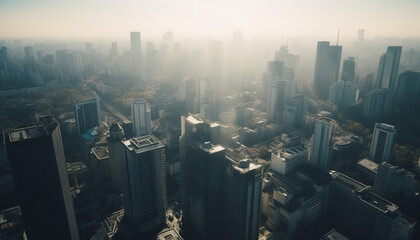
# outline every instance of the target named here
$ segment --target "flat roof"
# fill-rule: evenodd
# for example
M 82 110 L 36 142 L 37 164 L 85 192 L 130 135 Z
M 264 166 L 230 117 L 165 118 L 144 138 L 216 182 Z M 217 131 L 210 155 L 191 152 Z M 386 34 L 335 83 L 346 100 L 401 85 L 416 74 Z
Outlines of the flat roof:
M 210 154 L 211 154 L 225 150 L 225 149 L 222 145 L 216 144 L 218 145 L 214 145 L 210 142 L 203 142 L 205 143 L 200 142 L 196 144 L 204 151 Z
M 97 160 L 103 160 L 109 158 L 109 154 L 108 147 L 102 146 L 96 146 L 98 147 L 93 147 L 91 150 L 92 152 L 95 156 Z
M 8 132 L 9 142 L 14 142 L 28 139 L 35 138 L 48 135 L 48 133 L 43 125 L 36 125 L 32 126 L 18 129 Z
M 362 196 L 361 197 L 362 200 L 366 202 L 371 206 L 374 207 L 384 213 L 393 213 L 397 211 L 399 207 L 391 202 L 387 200 L 382 198 L 377 195 L 370 192 L 368 192 L 368 193 Z
M 334 229 L 333 229 L 330 231 L 322 237 L 321 236 L 321 240 L 348 240 L 348 238 L 343 235 L 336 230 Z
M 189 122 L 193 124 L 197 124 L 204 123 L 204 120 L 201 119 L 194 115 L 190 114 L 191 115 L 188 115 L 185 119 Z
M 130 140 L 123 141 L 123 143 L 129 151 L 133 151 L 137 154 L 164 147 L 164 144 L 158 140 L 158 139 L 151 135 L 144 135 L 146 136 L 137 137 L 129 139 Z
M 345 175 L 339 172 L 334 171 L 330 171 L 329 173 L 334 180 L 350 188 L 359 192 L 367 188 L 367 186 Z
M 379 166 L 377 163 L 366 158 L 364 158 L 357 162 L 358 165 L 371 171 L 375 173 L 377 173 L 378 169 L 378 165 Z

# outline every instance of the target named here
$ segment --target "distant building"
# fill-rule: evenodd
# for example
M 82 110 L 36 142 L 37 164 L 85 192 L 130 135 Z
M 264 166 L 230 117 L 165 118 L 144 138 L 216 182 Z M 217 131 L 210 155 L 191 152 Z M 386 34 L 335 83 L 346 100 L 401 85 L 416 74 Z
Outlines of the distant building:
M 330 170 L 331 158 L 333 144 L 332 146 L 332 138 L 335 122 L 331 119 L 323 117 L 315 120 L 314 134 L 312 136 L 312 140 L 310 156 L 310 161 L 311 165 L 321 170 Z
M 348 57 L 345 61 L 344 59 L 343 66 L 341 80 L 344 81 L 354 81 L 355 75 L 355 64 L 354 57 Z
M 133 71 L 138 72 L 140 69 L 141 71 L 141 60 L 142 56 L 141 47 L 141 39 L 140 32 L 130 32 L 131 43 L 131 47 L 130 51 L 131 55 L 131 67 Z
M 94 128 L 95 127 L 100 125 L 101 121 L 101 115 L 100 100 L 96 93 L 94 98 L 89 100 L 78 102 L 75 105 L 75 115 L 78 134 L 81 136 L 89 130 Z
M 400 62 L 402 47 L 400 46 L 389 46 L 386 53 L 381 56 L 378 68 L 377 78 L 376 83 L 376 87 L 379 89 L 383 88 L 387 88 L 391 89 L 391 93 L 394 94 L 394 90 L 396 86 L 396 81 Z
M 416 99 L 420 98 L 420 72 L 407 71 L 405 72 L 400 74 L 398 78 L 398 82 L 397 86 L 396 97 L 398 99 Z
M 136 137 L 138 137 L 151 134 L 152 131 L 151 126 L 151 110 L 149 104 L 143 99 L 137 99 L 139 100 L 134 100 L 131 107 L 131 111 L 133 120 L 133 132 Z
M 283 121 L 283 115 L 289 95 L 288 94 L 289 85 L 289 81 L 283 80 L 278 80 L 278 77 L 277 80 L 271 81 L 268 89 L 267 110 L 267 120 L 270 122 L 275 122 L 282 123 Z
M 329 98 L 329 102 L 333 103 L 338 106 L 341 107 L 345 107 L 355 105 L 358 99 L 359 89 L 358 90 L 358 85 L 351 81 L 338 81 L 331 85 L 330 90 Z
M 110 165 L 109 152 L 107 147 L 101 146 L 97 146 L 91 149 L 92 173 L 94 181 L 97 186 L 102 186 L 105 184 L 109 184 L 108 180 L 110 180 L 111 176 L 111 169 Z
M 374 188 L 386 197 L 395 199 L 401 197 L 405 198 L 411 196 L 413 190 L 414 174 L 409 172 L 404 169 L 394 166 L 385 162 L 383 162 L 379 165 L 376 178 Z
M 294 68 L 294 69 L 298 67 L 300 60 L 300 56 L 298 55 L 290 54 L 288 50 L 288 46 L 287 45 L 285 46 L 281 46 L 280 50 L 276 51 L 275 54 L 275 60 L 279 61 L 284 62 L 285 66 L 289 67 Z
M 255 164 L 248 159 L 244 159 L 238 162 L 230 158 L 226 157 L 226 166 L 224 184 L 224 199 L 223 222 L 224 230 L 223 239 L 240 240 L 251 240 L 258 239 L 260 222 L 261 202 L 261 188 L 262 184 L 261 171 L 261 165 Z
M 303 127 L 306 123 L 307 111 L 307 101 L 306 97 L 302 94 L 298 94 L 300 95 L 296 95 L 289 98 L 284 111 L 283 116 L 283 121 L 284 125 L 290 125 L 299 128 Z
M 151 135 L 144 136 L 130 139 L 123 142 L 125 151 L 120 157 L 119 155 L 122 184 L 123 200 L 125 215 L 136 227 L 140 234 L 160 227 L 164 225 L 166 221 L 166 209 L 167 205 L 166 184 L 166 173 L 164 145 Z
M 292 147 L 276 151 L 271 154 L 271 168 L 275 171 L 283 175 L 291 174 L 297 168 L 306 164 L 308 160 L 308 146 L 304 145 L 299 145 L 301 146 Z
M 320 41 L 317 45 L 317 52 L 316 57 L 314 78 L 313 82 L 314 90 L 318 97 L 324 100 L 328 100 L 329 96 L 329 89 L 332 84 L 338 80 L 342 50 L 342 46 L 335 45 L 330 45 L 330 43 L 325 41 Z
M 75 214 L 72 201 L 68 176 L 66 171 L 64 151 L 61 136 L 60 128 L 58 123 L 52 116 L 48 116 L 39 118 L 39 122 L 27 127 L 10 130 L 4 132 L 4 140 L 6 145 L 6 149 L 18 198 L 18 202 L 21 209 L 26 232 L 29 239 L 66 239 L 70 240 L 79 239 L 78 231 Z
M 369 92 L 365 97 L 363 104 L 362 116 L 372 118 L 374 118 L 391 112 L 391 105 L 392 97 L 391 90 L 387 88 L 383 88 L 385 89 L 376 89 Z
M 391 154 L 394 141 L 394 138 L 396 134 L 396 130 L 394 126 L 382 123 L 376 123 L 373 135 L 372 142 L 370 150 L 369 159 L 377 163 L 388 162 L 390 161 Z

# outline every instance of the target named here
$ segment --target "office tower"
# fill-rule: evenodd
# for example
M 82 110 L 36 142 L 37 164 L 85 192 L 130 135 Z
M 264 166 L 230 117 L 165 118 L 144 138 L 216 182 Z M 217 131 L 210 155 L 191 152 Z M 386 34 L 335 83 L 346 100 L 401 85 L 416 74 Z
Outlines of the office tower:
M 222 203 L 223 199 L 219 197 L 220 191 L 223 185 L 223 179 L 225 159 L 225 149 L 220 145 L 215 145 L 218 141 L 220 133 L 220 125 L 206 121 L 195 115 L 188 115 L 187 117 L 181 116 L 180 156 L 181 160 L 181 184 L 183 219 L 184 233 L 191 236 L 193 240 L 198 237 L 205 236 L 209 239 L 219 239 L 222 228 L 220 220 L 222 216 Z
M 125 140 L 124 135 L 124 130 L 119 124 L 115 122 L 110 127 L 109 131 L 109 135 L 107 138 L 108 147 L 109 155 L 110 175 L 111 179 L 111 186 L 114 191 L 121 192 L 121 173 L 119 164 L 118 157 L 124 154 L 124 151 L 122 141 Z
M 366 95 L 363 104 L 362 116 L 373 118 L 371 117 L 377 117 L 386 114 L 390 113 L 391 109 L 392 94 L 390 89 L 386 88 L 384 89 L 377 89 L 373 90 Z
M 34 54 L 33 48 L 32 46 L 28 46 L 24 48 L 24 57 L 26 60 L 30 60 L 34 59 L 35 55 Z
M 363 41 L 364 39 L 365 29 L 359 29 L 358 32 L 358 41 Z
M 269 81 L 277 80 L 276 79 L 277 77 L 279 80 L 283 80 L 284 68 L 284 62 L 278 61 L 269 61 L 268 64 L 268 71 Z
M 111 49 L 109 51 L 110 59 L 112 64 L 117 64 L 118 62 L 118 51 L 117 42 L 112 42 L 111 45 Z
M 91 166 L 93 179 L 95 184 L 103 189 L 103 187 L 109 188 L 109 184 L 111 183 L 107 180 L 109 180 L 111 175 L 111 169 L 109 157 L 109 152 L 107 147 L 101 146 L 96 146 L 91 149 L 90 155 L 91 159 Z
M 407 71 L 405 72 L 400 74 L 398 78 L 398 82 L 397 86 L 396 97 L 399 99 L 415 99 L 420 98 L 420 72 Z
M 374 87 L 374 73 L 370 73 L 366 75 L 364 79 L 364 89 L 363 89 L 365 94 L 371 91 Z
M 124 147 L 124 153 L 119 156 L 122 183 L 123 201 L 125 214 L 137 227 L 139 234 L 156 229 L 165 224 L 166 220 L 167 194 L 166 196 L 166 177 L 165 156 L 164 145 L 154 137 L 150 135 L 138 137 L 123 141 Z
M 339 230 L 346 232 L 351 239 L 410 239 L 415 223 L 413 220 L 407 217 L 399 211 L 399 207 L 391 202 L 371 192 L 370 187 L 363 184 L 345 175 L 335 171 L 329 171 L 333 181 L 330 186 L 328 209 L 329 216 Z M 404 235 L 406 238 L 399 238 Z
M 299 128 L 304 126 L 306 123 L 307 108 L 307 104 L 306 97 L 302 94 L 291 96 L 287 104 L 287 108 L 290 112 L 291 121 L 285 120 L 284 120 L 285 124 L 286 122 L 290 122 L 292 126 Z M 288 117 L 284 116 L 284 119 Z
M 133 124 L 133 129 L 134 135 L 138 137 L 141 136 L 151 134 L 152 129 L 151 128 L 151 112 L 149 104 L 143 99 L 137 99 L 139 100 L 134 100 L 132 104 L 131 109 Z
M 273 80 L 275 81 L 271 81 L 268 89 L 267 108 L 267 120 L 270 122 L 277 122 L 282 123 L 283 119 L 283 113 L 285 109 L 286 103 L 287 99 L 288 101 L 289 94 L 288 89 L 289 91 L 289 81 L 283 80 Z
M 396 83 L 401 54 L 402 48 L 401 46 L 389 46 L 386 53 L 381 56 L 378 68 L 377 78 L 376 83 L 376 87 L 380 89 L 383 88 L 390 88 L 393 95 Z
M 344 81 L 354 81 L 355 73 L 355 64 L 354 57 L 349 57 L 343 62 L 343 66 L 341 80 Z
M 355 105 L 357 101 L 359 93 L 358 85 L 351 81 L 338 81 L 331 85 L 330 89 L 329 102 L 333 103 L 339 107 L 344 107 L 348 106 Z
M 130 32 L 131 42 L 131 50 L 130 48 L 131 54 L 131 66 L 134 71 L 138 71 L 141 70 L 141 59 L 142 55 L 141 48 L 141 39 L 140 32 Z
M 79 239 L 78 230 L 71 196 L 70 187 L 65 165 L 65 159 L 59 124 L 53 117 L 50 116 L 40 117 L 39 122 L 27 127 L 10 130 L 4 132 L 4 138 L 7 154 L 9 160 L 19 204 L 21 208 L 23 218 L 28 239 Z
M 392 199 L 409 197 L 413 192 L 413 184 L 415 175 L 403 169 L 385 162 L 379 163 L 375 181 L 374 188 L 386 198 L 394 198 Z
M 332 151 L 332 138 L 335 122 L 331 119 L 324 117 L 315 120 L 314 132 L 312 136 L 312 140 L 310 156 L 310 161 L 311 165 L 321 170 L 330 170 L 331 157 Z
M 320 41 L 317 45 L 317 50 L 315 68 L 314 79 L 313 83 L 314 87 L 314 90 L 320 99 L 328 100 L 329 94 L 329 89 L 332 84 L 338 80 L 340 65 L 341 56 L 342 50 L 342 46 L 330 46 L 330 43 L 325 41 Z
M 298 67 L 300 60 L 300 56 L 298 55 L 290 54 L 288 50 L 288 46 L 286 45 L 282 46 L 281 46 L 280 50 L 276 51 L 275 54 L 275 60 L 278 61 L 284 62 L 284 64 L 286 67 L 290 67 L 294 69 Z
M 396 134 L 396 130 L 394 126 L 382 123 L 376 123 L 374 131 L 370 150 L 369 159 L 377 163 L 388 162 L 390 161 L 393 144 L 394 142 L 394 137 Z
M 249 159 L 244 159 L 238 162 L 226 156 L 226 165 L 224 185 L 224 204 L 223 217 L 224 235 L 223 239 L 240 240 L 254 240 L 258 239 L 260 221 L 261 189 L 262 185 L 261 168 L 262 166 L 257 164 L 251 163 Z
M 198 141 L 190 143 L 186 146 L 186 153 L 184 161 L 182 165 L 182 189 L 184 193 L 182 202 L 183 212 L 183 223 L 186 233 L 196 237 L 205 237 L 208 239 L 217 239 L 221 238 L 221 233 L 222 227 L 221 223 L 223 200 L 220 196 L 224 183 L 223 183 L 225 148 L 220 145 L 214 145 L 209 142 Z
M 100 101 L 98 96 L 94 93 L 93 92 L 94 96 L 95 97 L 89 100 L 79 102 L 75 104 L 75 114 L 76 122 L 78 133 L 80 136 L 87 132 L 89 130 L 101 124 L 101 120 Z
M 287 175 L 294 172 L 298 168 L 306 164 L 308 160 L 308 145 L 302 145 L 294 147 L 282 149 L 271 153 L 271 168 L 275 171 L 283 175 Z

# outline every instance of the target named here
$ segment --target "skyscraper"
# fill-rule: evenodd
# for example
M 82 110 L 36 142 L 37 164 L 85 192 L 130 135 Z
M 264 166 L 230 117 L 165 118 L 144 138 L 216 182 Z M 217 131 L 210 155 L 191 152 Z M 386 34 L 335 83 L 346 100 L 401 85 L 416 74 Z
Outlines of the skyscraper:
M 329 93 L 329 89 L 332 84 L 338 80 L 340 65 L 341 56 L 342 50 L 342 46 L 330 46 L 330 43 L 325 41 L 320 41 L 317 45 L 317 50 L 315 66 L 314 81 L 314 90 L 320 99 L 328 100 Z
M 375 89 L 369 92 L 366 96 L 364 100 L 363 105 L 362 116 L 369 117 L 377 117 L 381 115 L 389 113 L 391 110 L 391 106 L 392 96 L 391 89 L 387 88 L 383 88 L 385 89 Z
M 49 116 L 39 118 L 39 122 L 27 127 L 6 131 L 4 133 L 4 139 L 6 146 L 7 155 L 9 160 L 19 204 L 21 208 L 26 232 L 29 239 L 68 239 L 70 240 L 79 239 L 78 230 L 71 196 L 70 187 L 65 165 L 65 159 L 59 124 L 54 118 Z
M 277 76 L 277 80 L 272 81 L 271 81 L 268 89 L 267 108 L 267 120 L 270 122 L 280 122 L 280 124 L 283 120 L 283 113 L 285 109 L 285 106 L 289 96 L 289 91 L 288 93 L 289 87 L 289 81 L 282 80 L 278 80 L 279 79 Z
M 122 182 L 123 202 L 126 216 L 137 226 L 139 233 L 143 233 L 160 227 L 165 224 L 166 218 L 167 197 L 166 192 L 166 173 L 164 145 L 151 135 L 139 137 L 130 139 L 123 142 L 125 152 L 119 157 Z
M 405 72 L 400 74 L 398 78 L 398 82 L 397 86 L 396 97 L 399 99 L 413 99 L 420 98 L 420 72 L 407 71 Z
M 389 162 L 391 155 L 394 139 L 395 133 L 396 135 L 396 130 L 394 126 L 382 123 L 376 123 L 373 135 L 370 151 L 369 159 L 377 163 Z
M 238 162 L 230 158 L 226 157 L 226 166 L 224 184 L 224 209 L 223 213 L 224 239 L 239 240 L 254 240 L 258 239 L 258 233 L 260 222 L 261 189 L 262 185 L 261 169 L 261 165 L 251 163 L 249 159 L 244 159 Z
M 131 50 L 130 48 L 131 54 L 131 66 L 134 71 L 138 71 L 141 70 L 141 59 L 142 55 L 141 48 L 141 37 L 140 32 L 130 32 L 131 42 Z
M 99 125 L 100 125 L 101 121 L 100 101 L 98 96 L 94 93 L 94 98 L 93 98 L 89 100 L 79 102 L 75 104 L 75 115 L 78 133 L 79 135 L 83 135 L 86 131 Z
M 344 81 L 354 81 L 355 73 L 355 64 L 354 57 L 349 57 L 343 62 L 343 66 L 341 80 Z
M 139 99 L 133 101 L 131 109 L 133 122 L 133 131 L 135 136 L 137 137 L 149 134 L 151 134 L 151 110 L 149 104 L 143 99 Z
M 381 89 L 382 88 L 390 88 L 393 95 L 396 84 L 397 77 L 400 60 L 402 48 L 401 46 L 389 46 L 386 53 L 381 56 L 379 64 L 378 69 L 376 84 L 377 88 Z
M 335 122 L 331 119 L 324 117 L 317 119 L 315 121 L 314 133 L 312 137 L 312 140 L 310 156 L 310 161 L 311 165 L 321 170 L 330 170 L 331 159 L 332 149 L 332 138 Z
M 363 41 L 364 39 L 365 29 L 359 29 L 358 32 L 358 41 Z
M 109 135 L 107 139 L 109 155 L 110 176 L 111 180 L 111 188 L 116 191 L 121 193 L 121 173 L 119 164 L 118 160 L 120 155 L 122 155 L 124 151 L 122 142 L 125 138 L 124 137 L 124 131 L 122 127 L 117 123 L 113 123 L 110 127 L 109 131 Z

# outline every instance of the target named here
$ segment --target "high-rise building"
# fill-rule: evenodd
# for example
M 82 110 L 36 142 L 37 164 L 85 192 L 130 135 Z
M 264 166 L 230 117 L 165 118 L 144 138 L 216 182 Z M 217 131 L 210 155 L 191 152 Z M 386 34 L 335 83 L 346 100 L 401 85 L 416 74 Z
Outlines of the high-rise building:
M 376 89 L 369 92 L 365 97 L 363 104 L 362 116 L 369 117 L 377 117 L 382 115 L 387 114 L 391 111 L 391 107 L 392 95 L 391 91 L 388 87 L 383 89 Z
M 393 95 L 396 84 L 397 76 L 400 62 L 402 47 L 400 46 L 389 46 L 386 53 L 381 56 L 378 68 L 377 78 L 376 83 L 376 87 L 380 89 L 383 88 L 390 88 Z
M 290 111 L 290 117 L 292 118 L 291 125 L 298 128 L 302 127 L 306 124 L 307 106 L 307 102 L 306 98 L 303 94 L 299 94 L 299 95 L 292 96 L 288 101 L 286 109 Z M 284 120 L 288 117 L 284 116 Z M 286 119 L 285 122 L 289 122 Z
M 220 145 L 214 145 L 209 142 L 198 141 L 190 143 L 186 146 L 186 154 L 182 166 L 182 184 L 183 198 L 182 202 L 183 214 L 183 223 L 186 233 L 196 238 L 203 237 L 210 239 L 221 239 L 222 226 L 220 220 L 222 213 L 223 199 L 219 196 L 223 188 L 223 180 L 225 156 L 225 148 Z
M 394 126 L 382 123 L 376 123 L 373 135 L 370 151 L 369 159 L 377 163 L 388 162 L 390 161 L 393 144 L 394 142 L 394 137 L 396 134 L 396 130 Z
M 378 165 L 377 175 L 376 176 L 374 188 L 381 193 L 384 197 L 389 198 L 394 198 L 392 199 L 408 197 L 413 193 L 413 184 L 415 175 L 403 169 L 385 162 L 383 162 Z
M 240 240 L 254 240 L 258 239 L 260 221 L 261 203 L 261 189 L 262 185 L 261 170 L 261 165 L 251 163 L 249 159 L 245 159 L 238 162 L 230 158 L 226 157 L 226 171 L 224 182 L 224 204 L 223 217 L 224 235 L 223 239 Z
M 324 117 L 317 119 L 315 121 L 314 133 L 312 137 L 312 140 L 310 156 L 310 161 L 311 165 L 321 170 L 330 170 L 331 159 L 332 151 L 332 138 L 335 122 L 331 119 Z
M 110 127 L 109 131 L 109 135 L 107 138 L 108 147 L 109 155 L 109 162 L 110 170 L 111 186 L 114 191 L 121 192 L 121 173 L 119 163 L 118 161 L 120 156 L 124 155 L 124 150 L 122 142 L 125 138 L 124 137 L 124 131 L 122 127 L 117 123 L 113 123 Z
M 349 57 L 343 62 L 343 66 L 341 80 L 344 81 L 354 81 L 355 73 L 355 64 L 354 57 Z
M 330 46 L 330 43 L 325 41 L 320 41 L 317 45 L 317 50 L 315 68 L 314 79 L 313 83 L 314 87 L 314 90 L 320 99 L 328 100 L 329 94 L 329 89 L 332 84 L 338 80 L 342 50 L 342 46 Z
M 396 97 L 399 99 L 415 99 L 420 98 L 420 72 L 407 71 L 405 72 L 400 74 L 398 78 L 398 82 L 397 86 Z
M 75 105 L 75 114 L 77 129 L 79 135 L 83 135 L 85 133 L 89 130 L 95 127 L 100 125 L 101 121 L 100 98 L 95 94 L 94 93 L 95 97 L 89 100 L 78 102 Z
M 188 115 L 187 117 L 181 116 L 180 156 L 181 160 L 181 183 L 183 219 L 184 232 L 189 235 L 194 239 L 198 237 L 205 236 L 210 239 L 217 239 L 221 237 L 222 227 L 220 220 L 222 215 L 222 203 L 223 199 L 219 197 L 220 191 L 223 187 L 223 178 L 225 163 L 225 148 L 220 145 L 215 145 L 218 141 L 220 130 L 220 125 L 206 121 L 194 115 Z
M 267 120 L 270 122 L 280 122 L 280 124 L 283 120 L 283 114 L 289 95 L 289 81 L 282 80 L 278 80 L 277 76 L 277 80 L 271 81 L 268 89 L 267 108 Z
M 149 104 L 143 99 L 139 99 L 133 101 L 131 108 L 133 124 L 133 131 L 134 135 L 138 137 L 141 136 L 151 134 L 152 129 L 151 128 L 151 110 Z
M 142 70 L 141 69 L 141 60 L 142 56 L 141 47 L 141 37 L 140 32 L 130 32 L 131 44 L 131 50 L 130 48 L 131 54 L 131 66 L 134 71 Z
M 340 107 L 344 107 L 348 106 L 355 105 L 358 99 L 359 92 L 358 85 L 351 81 L 339 81 L 332 84 L 330 88 L 329 101 Z
M 64 151 L 61 136 L 60 128 L 58 122 L 51 116 L 40 117 L 39 122 L 27 127 L 10 130 L 4 132 L 4 138 L 7 154 L 9 160 L 19 204 L 22 214 L 28 239 L 79 239 L 77 224 L 70 190 L 69 179 L 66 171 Z
M 150 230 L 154 230 L 165 224 L 166 220 L 167 194 L 166 196 L 166 177 L 165 156 L 164 145 L 151 135 L 148 135 L 123 141 L 125 152 L 119 158 L 122 183 L 123 201 L 125 214 L 131 222 L 136 225 L 139 233 L 144 233 Z
M 293 68 L 297 68 L 299 64 L 300 60 L 300 56 L 298 55 L 290 54 L 288 50 L 288 46 L 286 44 L 285 46 L 281 46 L 280 50 L 276 51 L 275 54 L 275 60 L 279 61 L 284 62 L 285 66 Z

